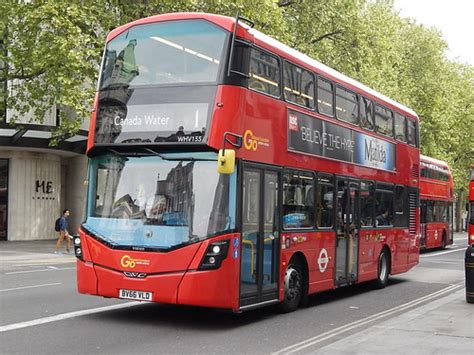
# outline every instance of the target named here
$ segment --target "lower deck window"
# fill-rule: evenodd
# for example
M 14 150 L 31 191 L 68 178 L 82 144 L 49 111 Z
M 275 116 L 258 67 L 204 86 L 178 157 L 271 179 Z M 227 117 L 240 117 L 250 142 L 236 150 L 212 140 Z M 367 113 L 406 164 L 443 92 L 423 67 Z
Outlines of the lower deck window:
M 312 228 L 314 225 L 314 200 L 313 177 L 311 173 L 295 171 L 284 172 L 283 179 L 283 229 L 308 228 Z

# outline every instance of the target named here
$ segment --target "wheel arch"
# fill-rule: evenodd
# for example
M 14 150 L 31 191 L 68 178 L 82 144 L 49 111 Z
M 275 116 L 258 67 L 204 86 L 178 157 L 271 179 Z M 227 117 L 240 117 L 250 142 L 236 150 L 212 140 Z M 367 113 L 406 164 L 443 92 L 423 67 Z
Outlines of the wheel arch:
M 303 252 L 297 251 L 291 257 L 289 263 L 296 262 L 294 261 L 298 262 L 301 267 L 302 267 L 304 282 L 302 298 L 302 303 L 305 303 L 307 301 L 309 286 L 309 268 L 308 264 L 307 259 Z

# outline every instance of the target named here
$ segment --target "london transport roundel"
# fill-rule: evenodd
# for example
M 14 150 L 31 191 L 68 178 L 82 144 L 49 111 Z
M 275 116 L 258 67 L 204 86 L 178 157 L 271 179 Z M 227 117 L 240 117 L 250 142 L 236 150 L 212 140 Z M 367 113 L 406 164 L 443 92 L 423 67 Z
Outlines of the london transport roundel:
M 325 272 L 329 263 L 329 259 L 327 251 L 324 247 L 320 252 L 319 255 L 317 262 L 319 267 L 319 271 L 322 273 Z

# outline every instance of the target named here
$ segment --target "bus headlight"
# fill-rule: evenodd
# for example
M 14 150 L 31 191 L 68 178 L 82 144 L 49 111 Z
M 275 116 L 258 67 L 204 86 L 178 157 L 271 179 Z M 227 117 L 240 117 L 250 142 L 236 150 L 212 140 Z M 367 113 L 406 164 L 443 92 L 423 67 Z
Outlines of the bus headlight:
M 76 258 L 77 258 L 82 261 L 84 261 L 83 256 L 81 244 L 81 240 L 80 236 L 74 236 L 73 240 L 74 242 L 74 251 Z
M 205 270 L 218 269 L 223 261 L 227 256 L 229 243 L 229 240 L 225 240 L 223 241 L 219 241 L 211 243 L 209 245 L 198 269 L 199 270 Z

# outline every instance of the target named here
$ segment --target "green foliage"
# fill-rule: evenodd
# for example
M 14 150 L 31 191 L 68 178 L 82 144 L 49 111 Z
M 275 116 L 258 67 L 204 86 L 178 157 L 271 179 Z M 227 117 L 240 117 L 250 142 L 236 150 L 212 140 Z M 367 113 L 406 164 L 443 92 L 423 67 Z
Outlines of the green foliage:
M 8 106 L 15 109 L 20 116 L 33 111 L 35 121 L 40 121 L 54 103 L 68 110 L 61 110 L 64 116 L 66 112 L 76 111 L 75 117 L 64 117 L 60 129 L 54 134 L 56 138 L 73 133 L 89 115 L 106 33 L 117 26 L 143 17 L 178 11 L 198 11 L 215 13 L 234 17 L 237 11 L 254 21 L 256 28 L 319 61 L 414 109 L 420 116 L 423 153 L 449 162 L 454 172 L 457 191 L 467 187 L 468 166 L 474 162 L 474 70 L 472 66 L 448 60 L 445 55 L 447 44 L 436 29 L 424 27 L 411 20 L 401 18 L 390 0 L 334 0 L 329 2 L 320 0 L 97 0 L 3 0 L 0 4 L 0 35 L 4 40 L 5 51 L 0 51 L 0 63 L 6 63 L 5 70 L 0 70 L 1 79 L 10 81 L 14 95 L 8 96 Z

